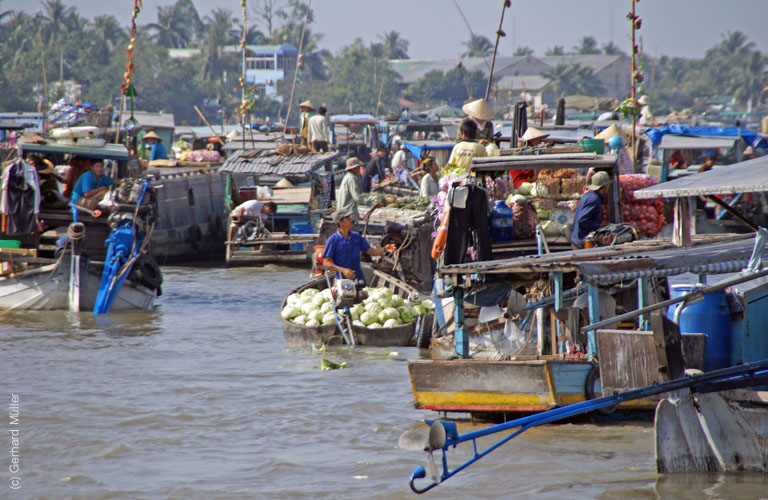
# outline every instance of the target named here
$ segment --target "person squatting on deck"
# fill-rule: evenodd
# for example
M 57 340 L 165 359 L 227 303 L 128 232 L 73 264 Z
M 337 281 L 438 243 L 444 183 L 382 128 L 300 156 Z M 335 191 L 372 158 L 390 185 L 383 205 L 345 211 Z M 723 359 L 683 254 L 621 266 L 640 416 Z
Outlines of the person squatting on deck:
M 352 211 L 340 209 L 334 213 L 333 219 L 338 227 L 337 232 L 330 236 L 326 242 L 323 257 L 325 268 L 336 271 L 336 278 L 356 279 L 365 282 L 365 278 L 361 266 L 361 251 L 370 256 L 378 256 L 395 251 L 395 244 L 389 244 L 382 248 L 374 248 L 357 232 L 352 230 L 355 223 L 352 219 Z
M 233 209 L 230 216 L 239 216 L 242 220 L 243 216 L 255 218 L 260 216 L 263 222 L 267 221 L 269 216 L 276 213 L 277 209 L 276 203 L 272 202 L 263 202 L 255 200 L 249 200 L 242 203 Z
M 91 170 L 80 176 L 75 185 L 72 193 L 71 204 L 77 208 L 85 208 L 88 212 L 92 211 L 94 217 L 99 217 L 101 212 L 98 208 L 99 203 L 104 197 L 115 182 L 113 178 L 104 173 L 104 160 L 94 160 L 91 166 Z
M 604 198 L 607 194 L 612 181 L 607 173 L 602 171 L 594 174 L 587 186 L 587 192 L 580 199 L 574 215 L 573 227 L 570 240 L 573 248 L 577 249 L 584 248 L 584 241 L 588 234 L 601 226 L 602 220 L 602 203 Z

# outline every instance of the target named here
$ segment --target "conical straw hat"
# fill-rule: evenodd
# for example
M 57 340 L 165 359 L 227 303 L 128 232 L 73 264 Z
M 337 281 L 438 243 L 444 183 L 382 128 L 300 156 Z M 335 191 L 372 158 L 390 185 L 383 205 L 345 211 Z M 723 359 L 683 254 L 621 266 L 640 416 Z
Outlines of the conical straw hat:
M 142 141 L 146 141 L 148 139 L 153 138 L 159 141 L 162 141 L 162 138 L 157 134 L 153 131 L 151 131 L 147 133 L 141 138 Z
M 595 136 L 596 139 L 601 139 L 605 141 L 609 139 L 614 136 L 619 136 L 625 144 L 628 142 L 627 134 L 623 133 L 614 123 L 608 127 Z
M 300 108 L 303 107 L 309 108 L 311 110 L 315 110 L 315 109 L 310 100 L 306 100 L 306 101 L 300 103 L 299 106 Z
M 494 120 L 496 117 L 495 113 L 485 99 L 477 99 L 479 100 L 472 101 L 466 104 L 462 107 L 462 111 L 468 115 L 478 120 Z
M 294 187 L 292 183 L 285 178 L 283 178 L 275 184 L 276 189 L 277 188 L 289 188 Z
M 528 127 L 525 132 L 521 139 L 525 141 L 529 141 L 537 139 L 544 139 L 550 135 L 534 127 Z

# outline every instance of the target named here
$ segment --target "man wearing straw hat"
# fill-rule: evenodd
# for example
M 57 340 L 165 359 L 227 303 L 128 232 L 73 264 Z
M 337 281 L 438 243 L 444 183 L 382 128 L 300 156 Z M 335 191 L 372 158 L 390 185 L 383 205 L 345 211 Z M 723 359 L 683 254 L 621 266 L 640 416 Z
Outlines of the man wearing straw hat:
M 484 146 L 488 145 L 493 139 L 493 125 L 491 121 L 495 119 L 495 113 L 485 99 L 478 99 L 463 105 L 462 110 L 467 114 L 469 119 L 473 121 L 477 126 L 478 131 L 475 139 Z M 455 142 L 459 143 L 462 139 L 460 130 Z
M 299 122 L 300 134 L 302 138 L 301 140 L 301 144 L 308 147 L 308 127 L 309 119 L 313 116 L 315 109 L 310 100 L 307 100 L 300 103 L 299 106 L 300 111 Z
M 150 161 L 161 159 L 167 160 L 168 158 L 167 152 L 162 143 L 162 138 L 152 130 L 145 134 L 141 139 L 141 140 L 144 145 L 144 154 L 141 156 Z M 149 153 L 147 156 L 147 150 Z
M 574 221 L 570 239 L 571 243 L 574 248 L 584 248 L 584 240 L 589 233 L 599 228 L 602 223 L 602 202 L 607 193 L 612 182 L 607 172 L 601 171 L 593 175 L 587 187 L 588 191 L 580 199 L 574 215 Z
M 346 173 L 340 185 L 337 209 L 348 213 L 353 222 L 357 223 L 360 219 L 358 211 L 358 201 L 362 193 L 362 184 L 361 177 L 365 164 L 355 156 L 347 160 L 345 171 Z

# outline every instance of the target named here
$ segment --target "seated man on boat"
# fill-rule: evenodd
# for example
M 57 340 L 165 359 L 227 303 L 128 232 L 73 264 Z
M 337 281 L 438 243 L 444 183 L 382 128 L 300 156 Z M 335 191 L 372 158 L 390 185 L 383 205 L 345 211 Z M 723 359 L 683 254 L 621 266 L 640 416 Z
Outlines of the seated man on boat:
M 115 183 L 114 179 L 104 173 L 104 160 L 95 160 L 91 166 L 91 170 L 83 174 L 78 180 L 73 190 L 71 201 L 72 205 L 77 208 L 84 209 L 96 217 L 101 215 L 98 205 L 111 186 Z
M 385 253 L 392 253 L 396 248 L 394 244 L 389 244 L 382 248 L 374 248 L 357 232 L 352 230 L 355 223 L 351 217 L 353 213 L 348 210 L 340 209 L 335 212 L 333 218 L 338 227 L 337 232 L 330 236 L 326 242 L 323 256 L 325 268 L 336 271 L 336 278 L 356 279 L 365 282 L 365 278 L 361 266 L 361 251 L 370 256 L 379 256 Z
M 602 223 L 602 203 L 607 193 L 612 182 L 609 176 L 606 172 L 601 171 L 594 174 L 591 178 L 587 187 L 587 193 L 582 196 L 575 212 L 573 226 L 570 239 L 573 248 L 577 249 L 584 248 L 584 240 L 591 232 L 599 228 Z
M 470 171 L 473 157 L 483 157 L 487 156 L 485 147 L 476 141 L 478 130 L 476 122 L 466 118 L 460 125 L 460 132 L 462 140 L 454 146 L 448 161 L 448 165 L 455 165 L 457 168 L 456 173 L 466 173 Z
M 63 196 L 68 200 L 70 200 L 72 196 L 73 190 L 77 182 L 82 175 L 90 170 L 91 164 L 91 160 L 82 156 L 74 156 L 69 160 L 70 168 L 66 173 L 64 182 L 65 186 L 62 192 Z

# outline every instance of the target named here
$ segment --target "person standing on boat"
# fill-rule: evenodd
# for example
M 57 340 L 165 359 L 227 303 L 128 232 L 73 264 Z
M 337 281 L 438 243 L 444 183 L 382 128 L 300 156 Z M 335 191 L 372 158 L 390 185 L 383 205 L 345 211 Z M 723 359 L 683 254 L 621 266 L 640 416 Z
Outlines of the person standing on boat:
M 600 171 L 594 174 L 591 178 L 590 182 L 587 186 L 588 190 L 580 199 L 574 215 L 574 221 L 570 239 L 573 248 L 577 249 L 584 248 L 584 240 L 589 233 L 599 228 L 602 223 L 602 203 L 607 193 L 612 182 L 607 172 Z
M 406 146 L 401 143 L 400 144 L 397 151 L 394 154 L 391 161 L 391 169 L 394 171 L 399 168 L 406 168 L 407 154 L 406 150 Z
M 330 236 L 326 242 L 323 257 L 323 264 L 325 268 L 335 271 L 337 279 L 355 279 L 365 282 L 365 277 L 361 267 L 361 251 L 372 257 L 394 252 L 396 248 L 394 244 L 389 244 L 382 248 L 374 248 L 357 232 L 352 230 L 355 223 L 352 216 L 357 214 L 357 210 L 349 210 L 339 209 L 334 214 L 333 218 L 338 227 L 337 232 Z
M 495 113 L 485 99 L 478 99 L 463 105 L 462 109 L 467 115 L 469 120 L 473 121 L 477 127 L 477 131 L 476 138 L 478 142 L 484 146 L 488 145 L 493 139 L 493 133 L 494 129 L 492 121 L 495 119 Z M 462 141 L 461 131 L 458 132 L 455 143 L 458 143 Z
M 447 164 L 455 165 L 459 167 L 460 173 L 468 173 L 472 164 L 472 158 L 477 157 L 483 157 L 487 156 L 486 150 L 484 146 L 476 141 L 478 128 L 476 122 L 470 119 L 466 119 L 461 123 L 460 130 L 462 141 L 457 143 L 453 148 Z
M 313 116 L 315 109 L 311 102 L 312 101 L 307 100 L 299 104 L 300 113 L 299 120 L 299 127 L 301 138 L 301 144 L 308 147 L 308 124 L 311 117 Z
M 103 160 L 95 160 L 91 166 L 91 170 L 83 174 L 76 183 L 72 193 L 71 203 L 76 207 L 82 207 L 95 212 L 93 216 L 98 217 L 102 214 L 97 209 L 98 204 L 109 190 L 109 187 L 115 183 L 114 179 L 104 173 L 104 164 Z
M 422 162 L 421 166 L 425 173 L 421 181 L 420 188 L 420 196 L 429 198 L 435 196 L 437 196 L 440 190 L 438 182 L 439 180 L 438 172 L 439 168 L 433 158 L 427 157 Z
M 362 177 L 363 191 L 367 193 L 371 191 L 373 179 L 374 177 L 378 176 L 378 182 L 382 182 L 386 176 L 383 163 L 384 163 L 387 152 L 385 146 L 379 146 L 373 154 L 371 159 L 366 166 Z
M 308 122 L 308 139 L 310 147 L 315 151 L 320 152 L 329 152 L 330 125 L 327 116 L 327 110 L 325 106 L 320 106 L 318 109 L 318 113 L 310 118 Z
M 341 183 L 339 191 L 337 208 L 349 213 L 353 222 L 357 223 L 360 219 L 358 209 L 358 201 L 362 193 L 362 185 L 361 176 L 363 172 L 364 163 L 354 156 L 346 161 L 346 173 Z

